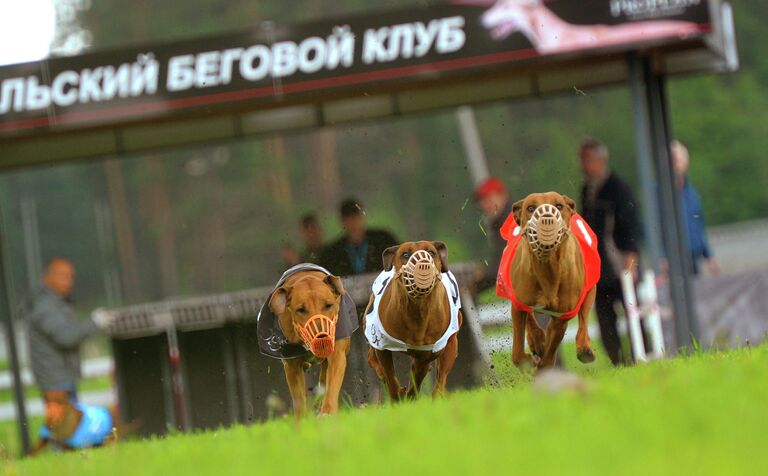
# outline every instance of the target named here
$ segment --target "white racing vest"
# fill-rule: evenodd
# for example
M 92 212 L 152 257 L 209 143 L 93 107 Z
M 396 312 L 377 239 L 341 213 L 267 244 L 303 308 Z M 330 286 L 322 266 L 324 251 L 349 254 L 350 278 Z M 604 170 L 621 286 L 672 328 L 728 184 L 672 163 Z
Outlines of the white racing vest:
M 459 311 L 461 307 L 459 287 L 453 274 L 449 271 L 440 274 L 440 281 L 448 294 L 450 309 L 450 322 L 445 332 L 435 343 L 427 345 L 411 345 L 393 337 L 387 333 L 381 322 L 379 314 L 379 305 L 384 292 L 395 276 L 395 270 L 394 266 L 388 271 L 384 271 L 377 277 L 372 286 L 374 300 L 370 310 L 366 316 L 365 335 L 370 345 L 377 350 L 385 350 L 403 352 L 408 350 L 431 351 L 435 353 L 442 351 L 445 347 L 449 338 L 460 330 Z

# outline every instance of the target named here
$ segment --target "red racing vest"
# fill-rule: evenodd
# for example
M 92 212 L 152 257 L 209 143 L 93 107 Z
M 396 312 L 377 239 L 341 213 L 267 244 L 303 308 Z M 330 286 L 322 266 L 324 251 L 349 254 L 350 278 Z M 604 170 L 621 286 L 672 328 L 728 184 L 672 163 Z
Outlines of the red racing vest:
M 582 252 L 585 274 L 585 281 L 577 304 L 575 308 L 558 316 L 559 319 L 567 320 L 576 316 L 588 292 L 596 285 L 600 278 L 601 261 L 597 247 L 597 238 L 593 231 L 582 217 L 574 212 L 569 223 L 570 234 L 577 239 Z M 518 246 L 524 237 L 521 229 L 511 212 L 500 230 L 500 234 L 507 242 L 500 263 L 497 279 L 496 294 L 511 301 L 515 310 L 533 313 L 535 309 L 517 299 L 511 280 L 511 268 Z

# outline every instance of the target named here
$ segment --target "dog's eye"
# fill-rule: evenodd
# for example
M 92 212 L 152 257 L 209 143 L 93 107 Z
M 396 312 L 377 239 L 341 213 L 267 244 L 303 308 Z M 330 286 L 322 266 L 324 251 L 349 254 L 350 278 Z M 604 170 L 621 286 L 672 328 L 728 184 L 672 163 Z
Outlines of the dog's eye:
M 429 255 L 432 255 L 430 256 L 435 257 L 436 255 L 437 254 L 433 251 L 428 251 Z
M 306 309 L 303 307 L 301 307 L 297 309 L 297 313 L 301 314 L 305 314 L 306 313 Z
M 406 252 L 402 254 L 401 258 L 404 259 L 409 259 L 412 253 Z
M 527 207 L 527 210 L 529 213 L 533 213 L 535 211 L 536 207 L 532 205 Z
M 559 203 L 557 205 L 556 203 L 556 207 L 558 210 L 562 210 L 563 209 L 563 205 Z
M 325 310 L 330 310 L 332 308 L 332 304 L 325 304 L 324 309 Z

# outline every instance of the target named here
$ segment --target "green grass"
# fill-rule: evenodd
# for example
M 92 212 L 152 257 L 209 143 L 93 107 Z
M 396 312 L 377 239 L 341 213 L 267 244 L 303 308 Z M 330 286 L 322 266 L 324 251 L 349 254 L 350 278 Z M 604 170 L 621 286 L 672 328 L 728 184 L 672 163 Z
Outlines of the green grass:
M 418 474 L 689 475 L 768 474 L 768 460 L 764 457 L 768 436 L 766 425 L 768 418 L 768 346 L 721 353 L 704 353 L 627 368 L 596 367 L 595 371 L 583 373 L 588 389 L 550 394 L 537 393 L 527 382 L 530 377 L 518 373 L 497 355 L 497 371 L 507 376 L 505 386 L 452 394 L 436 402 L 426 399 L 404 404 L 351 410 L 330 418 L 309 418 L 297 423 L 288 418 L 259 425 L 188 435 L 176 435 L 149 441 L 132 441 L 108 448 L 69 454 L 48 454 L 40 458 L 6 462 L 5 475 L 242 474 Z

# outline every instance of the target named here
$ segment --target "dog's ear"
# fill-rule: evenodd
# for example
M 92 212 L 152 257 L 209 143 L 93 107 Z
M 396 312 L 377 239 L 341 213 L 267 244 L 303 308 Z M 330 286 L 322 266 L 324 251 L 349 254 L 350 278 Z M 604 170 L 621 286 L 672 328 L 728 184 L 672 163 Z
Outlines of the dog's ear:
M 525 200 L 520 200 L 516 202 L 515 202 L 512 207 L 512 212 L 515 219 L 518 225 L 522 226 L 521 219 L 521 214 L 524 201 Z
M 448 271 L 448 261 L 447 257 L 448 251 L 447 246 L 444 242 L 440 241 L 432 241 L 433 244 L 437 250 L 440 257 L 441 265 L 440 273 L 444 273 Z
M 269 304 L 269 308 L 274 314 L 278 316 L 283 314 L 287 308 L 287 304 L 290 290 L 285 287 L 278 287 L 273 293 L 270 299 Z
M 575 201 L 566 195 L 562 195 L 563 198 L 566 204 L 571 210 L 571 212 L 575 212 L 576 210 L 576 205 Z
M 389 271 L 391 269 L 395 255 L 400 245 L 398 245 L 387 248 L 382 254 L 383 268 L 385 271 Z
M 340 277 L 332 275 L 327 275 L 324 281 L 327 285 L 331 287 L 336 294 L 340 296 L 345 294 L 345 289 L 343 285 L 342 280 Z

